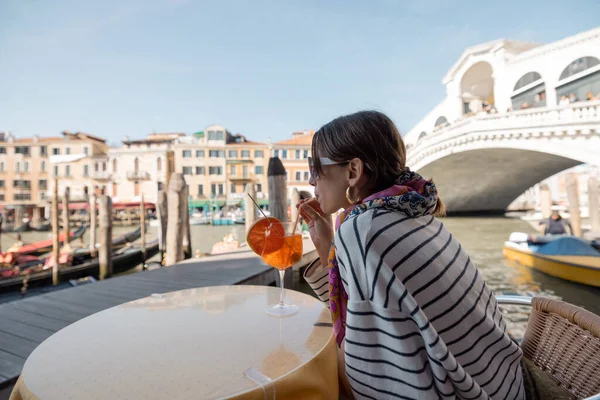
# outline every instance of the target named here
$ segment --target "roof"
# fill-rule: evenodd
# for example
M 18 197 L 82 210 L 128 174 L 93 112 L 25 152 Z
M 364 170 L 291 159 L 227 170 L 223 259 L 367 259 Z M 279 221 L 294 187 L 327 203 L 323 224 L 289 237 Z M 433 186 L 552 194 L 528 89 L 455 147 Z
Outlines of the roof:
M 45 142 L 43 143 L 59 141 L 65 140 L 61 137 L 41 137 L 37 138 L 37 140 L 38 144 L 39 143 Z M 36 143 L 36 138 L 34 137 L 29 137 L 27 138 L 23 138 L 15 139 L 14 143 Z M 3 143 L 10 143 L 8 142 L 0 142 Z
M 185 136 L 185 133 L 182 133 L 175 132 L 171 133 L 154 133 L 148 134 L 147 139 L 149 141 L 162 140 L 169 139 L 169 140 L 180 137 Z
M 470 57 L 477 56 L 489 53 L 493 53 L 502 48 L 506 49 L 510 53 L 515 54 L 519 54 L 536 47 L 542 46 L 540 44 L 521 41 L 499 39 L 466 48 L 457 61 L 448 71 L 442 79 L 442 83 L 446 84 L 448 82 L 452 79 L 454 75 Z
M 247 140 L 243 142 L 235 142 L 227 143 L 226 146 L 266 146 L 266 144 L 265 143 Z
M 532 48 L 527 51 L 521 53 L 510 62 L 515 63 L 553 51 L 568 47 L 576 43 L 592 40 L 600 36 L 600 28 L 593 28 L 593 29 L 586 31 L 577 34 L 545 45 Z
M 122 143 L 126 145 L 134 145 L 153 144 L 169 144 L 173 143 L 173 139 L 140 139 L 138 140 L 123 140 Z
M 68 137 L 84 140 L 88 139 L 104 143 L 106 142 L 106 140 L 97 136 L 93 135 L 83 132 L 78 132 L 72 133 L 67 131 L 63 131 L 62 133 L 64 137 L 70 136 Z
M 314 131 L 308 131 L 311 133 L 305 134 L 294 134 L 291 139 L 280 141 L 273 144 L 275 145 L 290 145 L 307 146 L 311 146 L 312 142 L 312 139 L 314 135 Z

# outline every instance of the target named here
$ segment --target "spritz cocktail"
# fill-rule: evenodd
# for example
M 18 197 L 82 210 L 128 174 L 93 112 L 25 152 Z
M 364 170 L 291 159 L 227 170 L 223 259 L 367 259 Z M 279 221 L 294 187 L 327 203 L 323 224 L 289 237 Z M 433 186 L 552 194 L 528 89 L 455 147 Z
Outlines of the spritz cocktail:
M 267 307 L 266 311 L 268 314 L 281 317 L 295 314 L 298 310 L 297 305 L 284 304 L 284 277 L 286 269 L 290 268 L 301 259 L 303 252 L 303 245 L 301 232 L 297 230 L 295 223 L 283 223 L 279 220 L 275 218 L 269 217 L 257 221 L 249 230 L 247 236 L 248 245 L 262 258 L 265 263 L 279 270 L 281 290 L 280 297 L 280 303 Z

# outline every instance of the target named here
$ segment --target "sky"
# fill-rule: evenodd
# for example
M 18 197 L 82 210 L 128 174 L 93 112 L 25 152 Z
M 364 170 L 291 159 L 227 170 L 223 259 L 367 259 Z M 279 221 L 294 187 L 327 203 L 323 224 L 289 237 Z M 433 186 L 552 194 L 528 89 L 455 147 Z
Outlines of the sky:
M 0 0 L 0 131 L 10 131 L 18 137 L 59 135 L 63 131 L 83 131 L 106 138 L 110 144 L 118 144 L 124 137 L 141 138 L 152 132 L 197 132 L 214 123 L 258 141 L 287 139 L 294 130 L 317 129 L 335 117 L 364 109 L 376 109 L 387 113 L 405 133 L 446 95 L 441 79 L 467 47 L 499 38 L 547 43 L 599 26 L 600 0 L 503 1 L 305 0 L 193 1 L 189 0 Z

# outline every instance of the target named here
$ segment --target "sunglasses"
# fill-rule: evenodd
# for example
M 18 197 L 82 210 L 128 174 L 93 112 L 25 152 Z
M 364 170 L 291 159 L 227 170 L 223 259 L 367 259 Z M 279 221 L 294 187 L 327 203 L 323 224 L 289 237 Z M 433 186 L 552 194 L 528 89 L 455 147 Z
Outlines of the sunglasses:
M 339 165 L 348 163 L 351 161 L 344 161 L 338 162 L 330 159 L 326 157 L 321 157 L 319 159 L 321 166 Z M 318 174 L 314 165 L 312 157 L 308 157 L 308 161 L 310 174 L 310 177 L 312 181 L 316 180 L 318 178 Z

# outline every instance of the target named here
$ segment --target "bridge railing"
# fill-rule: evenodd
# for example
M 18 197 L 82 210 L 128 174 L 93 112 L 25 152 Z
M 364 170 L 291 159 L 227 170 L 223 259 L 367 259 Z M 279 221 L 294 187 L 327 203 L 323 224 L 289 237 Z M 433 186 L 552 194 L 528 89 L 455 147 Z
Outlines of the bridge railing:
M 582 126 L 589 124 L 597 125 L 600 121 L 600 100 L 585 102 L 578 102 L 563 106 L 537 108 L 521 110 L 498 114 L 481 113 L 474 116 L 463 118 L 448 126 L 439 129 L 421 139 L 408 150 L 409 157 L 432 145 L 436 145 L 442 142 L 453 140 L 469 133 L 529 128 L 530 129 L 540 128 L 540 130 L 550 127 L 561 129 L 562 127 L 567 128 L 572 125 Z

